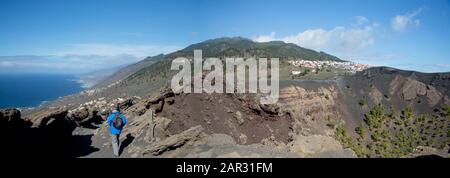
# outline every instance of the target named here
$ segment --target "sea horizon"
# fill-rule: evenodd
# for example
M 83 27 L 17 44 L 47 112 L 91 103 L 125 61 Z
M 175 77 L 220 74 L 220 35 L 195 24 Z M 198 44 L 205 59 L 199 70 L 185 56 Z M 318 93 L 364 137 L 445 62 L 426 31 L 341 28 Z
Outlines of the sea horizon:
M 56 74 L 16 73 L 10 74 L 0 73 L 0 109 L 13 108 L 25 109 L 37 107 L 50 101 L 56 100 L 61 97 L 80 92 L 86 89 L 86 87 L 76 75 L 70 74 Z

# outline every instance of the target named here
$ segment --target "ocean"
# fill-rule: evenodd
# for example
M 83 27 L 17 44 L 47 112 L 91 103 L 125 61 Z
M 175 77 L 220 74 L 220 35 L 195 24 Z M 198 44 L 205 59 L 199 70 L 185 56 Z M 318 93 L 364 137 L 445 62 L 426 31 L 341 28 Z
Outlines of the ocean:
M 77 77 L 73 75 L 63 74 L 0 74 L 0 109 L 9 108 L 22 108 L 35 107 L 45 102 L 57 99 L 62 96 L 73 94 L 83 90 L 82 84 L 77 81 Z

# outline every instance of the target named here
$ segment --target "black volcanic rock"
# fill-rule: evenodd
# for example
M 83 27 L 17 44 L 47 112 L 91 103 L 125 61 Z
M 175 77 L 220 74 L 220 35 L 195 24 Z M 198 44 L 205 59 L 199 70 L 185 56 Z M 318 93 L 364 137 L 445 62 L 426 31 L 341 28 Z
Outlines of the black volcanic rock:
M 51 109 L 49 110 L 38 117 L 32 119 L 32 122 L 34 122 L 34 125 L 37 125 L 37 128 L 45 130 L 46 132 L 58 134 L 62 134 L 68 136 L 70 136 L 73 130 L 76 128 L 77 124 L 72 120 L 66 117 L 68 113 L 68 111 L 67 110 L 55 109 Z
M 87 139 L 79 137 L 91 137 L 89 136 L 72 136 L 72 133 L 76 126 L 75 122 L 67 118 L 66 119 L 67 111 L 65 110 L 61 110 L 49 109 L 39 114 L 37 118 L 26 119 L 22 118 L 20 110 L 15 109 L 8 109 L 4 110 L 0 110 L 0 139 L 5 143 L 0 147 L 0 151 L 4 154 L 3 158 L 68 158 L 83 155 L 85 150 L 95 151 L 90 146 L 90 142 L 86 142 Z
M 26 121 L 21 118 L 21 114 L 19 110 L 15 109 L 6 109 L 4 110 L 0 110 L 0 125 L 1 129 L 6 129 L 25 128 L 31 126 L 31 123 Z

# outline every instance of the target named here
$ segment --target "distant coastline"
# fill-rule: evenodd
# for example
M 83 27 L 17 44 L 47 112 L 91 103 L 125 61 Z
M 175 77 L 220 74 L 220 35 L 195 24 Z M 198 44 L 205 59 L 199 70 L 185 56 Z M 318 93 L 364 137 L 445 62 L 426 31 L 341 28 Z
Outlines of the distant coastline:
M 61 97 L 80 92 L 86 89 L 89 84 L 79 80 L 76 75 L 60 74 L 0 74 L 0 109 L 11 108 L 28 109 L 40 106 L 50 101 L 56 100 Z
M 80 86 L 84 89 L 88 89 L 95 85 L 95 82 L 88 80 L 80 78 L 75 79 L 71 80 L 77 83 L 81 85 Z

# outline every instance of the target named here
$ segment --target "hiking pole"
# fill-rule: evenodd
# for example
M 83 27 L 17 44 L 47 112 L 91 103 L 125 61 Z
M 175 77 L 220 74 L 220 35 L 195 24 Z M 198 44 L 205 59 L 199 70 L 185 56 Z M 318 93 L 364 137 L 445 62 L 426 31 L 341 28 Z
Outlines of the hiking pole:
M 152 143 L 156 141 L 155 136 L 155 131 L 156 123 L 154 122 L 153 111 L 154 110 L 150 109 L 151 119 L 153 124 L 152 133 L 152 142 L 151 140 Z

